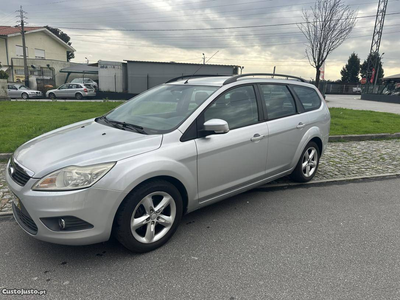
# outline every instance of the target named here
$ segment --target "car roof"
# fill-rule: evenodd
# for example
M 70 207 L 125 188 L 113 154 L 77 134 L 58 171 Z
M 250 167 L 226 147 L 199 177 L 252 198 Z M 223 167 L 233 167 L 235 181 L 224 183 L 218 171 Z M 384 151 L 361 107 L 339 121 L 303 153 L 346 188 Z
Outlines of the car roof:
M 230 76 L 214 76 L 210 77 L 192 78 L 189 81 L 187 78 L 169 83 L 167 84 L 180 85 L 184 84 L 187 85 L 191 85 L 212 86 L 216 86 L 220 87 L 224 85 L 224 82 L 228 79 L 233 77 Z M 311 87 L 316 87 L 311 84 L 306 82 L 302 82 L 298 80 L 290 79 L 284 79 L 252 77 L 242 77 L 237 79 L 234 83 L 272 83 L 289 84 L 301 85 Z M 186 84 L 185 82 L 188 80 Z

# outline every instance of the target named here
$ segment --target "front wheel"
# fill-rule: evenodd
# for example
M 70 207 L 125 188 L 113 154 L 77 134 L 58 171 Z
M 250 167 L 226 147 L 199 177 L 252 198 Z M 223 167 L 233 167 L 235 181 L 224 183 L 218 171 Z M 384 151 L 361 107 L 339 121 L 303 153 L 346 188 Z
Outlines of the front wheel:
M 313 179 L 317 171 L 319 164 L 320 152 L 319 148 L 317 144 L 313 142 L 309 142 L 305 148 L 293 172 L 292 171 L 291 177 L 294 181 L 301 182 L 307 182 Z
M 22 93 L 22 95 L 21 95 L 24 100 L 25 98 L 25 100 L 29 98 L 28 94 L 26 93 Z
M 163 180 L 154 180 L 140 186 L 129 195 L 124 201 L 118 211 L 116 216 L 114 228 L 114 234 L 121 244 L 130 250 L 139 253 L 148 252 L 156 249 L 164 244 L 169 240 L 176 230 L 181 220 L 183 209 L 182 198 L 179 192 L 175 186 L 168 182 Z

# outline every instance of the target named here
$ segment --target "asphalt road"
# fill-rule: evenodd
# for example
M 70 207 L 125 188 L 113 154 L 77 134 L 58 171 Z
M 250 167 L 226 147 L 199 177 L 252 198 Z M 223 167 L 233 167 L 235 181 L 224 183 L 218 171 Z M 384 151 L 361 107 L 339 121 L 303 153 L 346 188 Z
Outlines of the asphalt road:
M 186 216 L 176 234 L 168 244 L 153 252 L 141 255 L 131 254 L 115 241 L 85 247 L 71 247 L 48 244 L 29 237 L 9 218 L 2 218 L 0 222 L 0 287 L 47 289 L 47 296 L 36 298 L 61 299 L 67 298 L 85 299 L 267 299 L 400 299 L 400 179 L 367 181 L 337 185 L 312 186 L 275 190 L 253 191 L 234 197 Z M 11 296 L 2 298 L 17 299 Z
M 337 95 L 327 94 L 326 97 L 328 107 L 336 107 L 352 109 L 359 110 L 368 110 L 380 112 L 386 112 L 391 113 L 400 114 L 400 105 L 395 103 L 389 103 L 373 101 L 361 100 L 359 95 Z

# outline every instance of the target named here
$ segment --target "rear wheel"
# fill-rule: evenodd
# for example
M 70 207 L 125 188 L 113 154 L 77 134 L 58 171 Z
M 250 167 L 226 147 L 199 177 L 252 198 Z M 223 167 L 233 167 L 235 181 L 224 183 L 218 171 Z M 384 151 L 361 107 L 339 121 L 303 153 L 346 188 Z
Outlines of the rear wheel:
M 114 229 L 114 234 L 121 244 L 132 251 L 141 253 L 154 250 L 166 243 L 176 230 L 180 222 L 182 216 L 183 208 L 181 195 L 175 186 L 168 182 L 163 180 L 154 180 L 138 187 L 138 188 L 125 199 L 118 211 L 116 217 Z
M 28 94 L 26 93 L 22 93 L 21 97 L 26 100 L 27 99 L 29 98 Z
M 313 142 L 309 142 L 305 148 L 294 170 L 291 175 L 291 177 L 294 181 L 301 182 L 307 182 L 313 179 L 317 171 L 319 164 L 320 151 L 318 145 Z
M 50 93 L 49 96 L 49 98 L 54 100 L 55 98 L 56 100 L 56 97 L 54 93 Z
M 76 99 L 79 100 L 83 99 L 83 98 L 82 94 L 78 93 L 76 93 L 75 96 Z

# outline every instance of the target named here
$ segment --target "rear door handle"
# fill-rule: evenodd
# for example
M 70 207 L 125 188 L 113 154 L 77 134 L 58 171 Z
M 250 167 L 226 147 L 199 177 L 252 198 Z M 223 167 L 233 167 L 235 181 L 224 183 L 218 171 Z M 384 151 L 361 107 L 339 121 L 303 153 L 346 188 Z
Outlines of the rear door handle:
M 257 134 L 254 135 L 251 139 L 252 142 L 257 142 L 261 140 L 266 136 L 262 135 L 261 135 L 257 133 Z
M 302 122 L 300 122 L 296 127 L 297 129 L 301 129 L 302 128 L 306 126 L 304 125 L 307 125 Z

